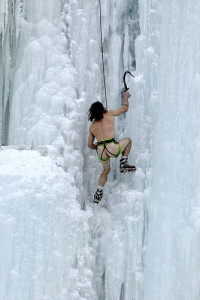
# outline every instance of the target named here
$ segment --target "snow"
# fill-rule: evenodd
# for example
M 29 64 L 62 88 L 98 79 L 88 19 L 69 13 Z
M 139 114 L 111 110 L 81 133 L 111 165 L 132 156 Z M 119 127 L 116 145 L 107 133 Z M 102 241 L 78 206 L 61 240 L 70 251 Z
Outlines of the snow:
M 0 179 L 1 185 L 0 220 L 1 260 L 0 258 L 1 272 L 1 282 L 7 282 L 7 284 L 1 285 L 1 298 L 4 299 L 42 299 L 63 299 L 62 295 L 66 289 L 73 300 L 73 292 L 69 278 L 80 283 L 79 291 L 84 294 L 87 299 L 92 299 L 94 294 L 91 284 L 92 271 L 83 268 L 86 259 L 88 265 L 92 265 L 93 259 L 93 250 L 88 245 L 90 239 L 88 225 L 88 221 L 91 216 L 91 212 L 82 210 L 77 200 L 80 196 L 77 189 L 73 178 L 68 172 L 64 172 L 63 168 L 56 165 L 54 161 L 47 156 L 42 156 L 36 151 L 7 149 L 3 148 L 0 152 Z M 87 282 L 87 285 L 81 286 L 81 282 Z M 77 262 L 74 261 L 77 256 Z

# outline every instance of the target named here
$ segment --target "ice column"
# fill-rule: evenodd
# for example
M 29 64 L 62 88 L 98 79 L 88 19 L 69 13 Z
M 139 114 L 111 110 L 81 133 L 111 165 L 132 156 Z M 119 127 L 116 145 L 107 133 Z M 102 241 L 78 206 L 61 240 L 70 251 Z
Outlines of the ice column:
M 200 34 L 199 13 L 200 5 L 195 0 L 187 3 L 180 1 L 173 2 L 165 1 L 140 1 L 140 16 L 141 34 L 137 42 L 137 66 L 143 70 L 144 88 L 144 97 L 150 120 L 150 127 L 152 136 L 151 147 L 152 190 L 150 195 L 148 208 L 149 218 L 145 259 L 144 294 L 144 300 L 191 299 L 198 299 L 200 291 L 198 282 L 199 274 L 199 256 L 200 250 L 199 237 L 199 223 L 197 219 L 199 215 L 199 170 L 199 153 L 200 123 L 198 113 L 200 108 L 199 99 L 200 94 L 199 81 L 199 67 L 200 57 L 199 52 Z
M 0 145 L 7 144 L 9 117 L 10 99 L 11 91 L 12 73 L 13 75 L 12 69 L 14 66 L 13 55 L 15 55 L 16 46 L 16 42 L 19 32 L 19 26 L 21 11 L 21 0 L 6 1 L 8 0 L 2 0 L 0 4 L 0 63 L 1 67 L 0 72 Z

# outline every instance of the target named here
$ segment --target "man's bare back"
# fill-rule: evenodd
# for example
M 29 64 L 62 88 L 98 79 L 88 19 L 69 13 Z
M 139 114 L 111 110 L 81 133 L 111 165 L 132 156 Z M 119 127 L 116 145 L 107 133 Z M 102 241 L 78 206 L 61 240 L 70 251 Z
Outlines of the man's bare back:
M 95 121 L 91 124 L 90 129 L 91 133 L 94 135 L 98 142 L 99 141 L 107 139 L 110 139 L 115 137 L 115 117 L 112 110 L 109 111 L 103 114 L 103 119 L 99 120 L 100 121 Z

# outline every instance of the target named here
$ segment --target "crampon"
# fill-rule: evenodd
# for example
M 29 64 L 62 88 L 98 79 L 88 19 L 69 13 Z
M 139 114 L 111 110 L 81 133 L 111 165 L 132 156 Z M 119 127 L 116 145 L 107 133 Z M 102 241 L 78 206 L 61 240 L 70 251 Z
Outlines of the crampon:
M 103 190 L 97 189 L 97 190 L 94 196 L 94 200 L 93 200 L 95 204 L 96 202 L 98 204 L 102 199 L 103 194 Z
M 128 158 L 122 158 L 120 161 L 120 171 L 121 173 L 134 172 L 136 171 L 136 167 L 132 165 L 129 165 L 128 162 Z

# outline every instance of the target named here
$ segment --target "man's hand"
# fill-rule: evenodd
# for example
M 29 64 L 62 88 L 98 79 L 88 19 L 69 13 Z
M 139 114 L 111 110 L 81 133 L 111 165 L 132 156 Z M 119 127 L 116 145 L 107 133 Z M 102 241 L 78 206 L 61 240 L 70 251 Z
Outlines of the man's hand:
M 122 114 L 127 112 L 129 107 L 129 102 L 128 100 L 131 96 L 128 90 L 124 93 L 124 101 L 121 107 L 117 109 L 110 111 L 114 116 L 118 116 Z
M 131 95 L 128 90 L 124 93 L 124 98 L 128 99 L 132 96 Z

